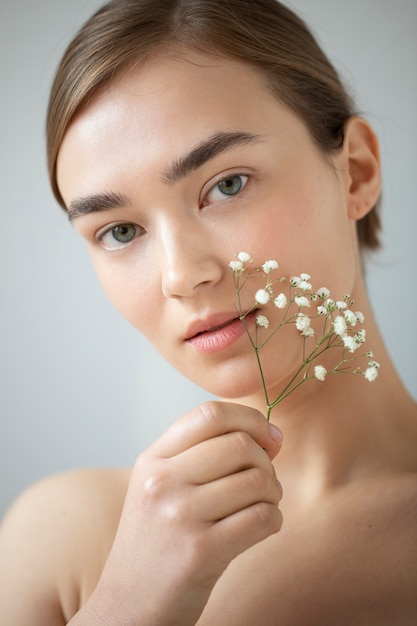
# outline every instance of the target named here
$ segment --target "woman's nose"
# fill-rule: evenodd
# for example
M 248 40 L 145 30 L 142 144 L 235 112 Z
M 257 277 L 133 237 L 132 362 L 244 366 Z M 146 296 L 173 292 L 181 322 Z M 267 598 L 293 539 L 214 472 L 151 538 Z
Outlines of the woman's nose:
M 213 286 L 220 280 L 224 270 L 214 251 L 209 238 L 204 230 L 189 224 L 174 225 L 170 224 L 164 224 L 160 231 L 159 250 L 162 286 L 162 291 L 165 297 L 189 297 L 195 295 L 197 288 Z

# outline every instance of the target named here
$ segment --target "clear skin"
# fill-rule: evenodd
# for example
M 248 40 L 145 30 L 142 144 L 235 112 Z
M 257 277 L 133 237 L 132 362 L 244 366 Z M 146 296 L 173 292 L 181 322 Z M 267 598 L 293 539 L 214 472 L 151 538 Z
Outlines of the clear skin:
M 75 228 L 85 239 L 103 288 L 116 308 L 182 373 L 227 401 L 205 404 L 179 419 L 153 446 L 140 455 L 132 471 L 75 473 L 37 485 L 17 503 L 6 519 L 0 541 L 0 605 L 10 624 L 84 624 L 209 625 L 389 624 L 408 625 L 416 622 L 416 408 L 400 383 L 381 339 L 365 292 L 354 225 L 373 205 L 380 192 L 380 164 L 376 138 L 366 122 L 356 117 L 347 124 L 343 149 L 334 156 L 319 153 L 303 123 L 272 96 L 252 69 L 230 60 L 210 59 L 191 53 L 181 58 L 155 58 L 118 79 L 79 115 L 68 130 L 59 154 L 58 181 Z M 188 340 L 196 331 L 222 323 L 234 315 L 234 293 L 228 261 L 243 248 L 259 262 L 278 257 L 283 274 L 311 273 L 316 287 L 325 285 L 335 293 L 349 292 L 366 318 L 367 342 L 381 363 L 380 377 L 372 385 L 356 376 L 336 376 L 324 382 L 307 384 L 273 411 L 272 420 L 286 435 L 282 449 L 279 431 L 265 421 L 262 389 L 255 359 L 245 335 L 227 343 L 220 331 L 216 350 L 205 352 Z M 288 331 L 264 350 L 264 369 L 270 391 L 281 388 L 300 360 L 300 342 Z M 218 133 L 251 133 L 251 139 L 223 147 L 174 182 L 165 180 L 167 169 Z M 104 193 L 123 195 L 122 205 L 80 215 L 81 199 Z M 135 234 L 131 240 L 120 245 L 113 234 Z

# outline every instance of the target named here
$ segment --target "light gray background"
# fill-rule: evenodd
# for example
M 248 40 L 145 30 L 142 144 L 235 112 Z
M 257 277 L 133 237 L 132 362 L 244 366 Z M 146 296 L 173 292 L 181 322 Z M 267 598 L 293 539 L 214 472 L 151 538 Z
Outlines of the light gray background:
M 0 514 L 20 490 L 41 477 L 74 467 L 128 465 L 182 413 L 209 397 L 174 372 L 127 323 L 114 312 L 100 290 L 81 241 L 75 236 L 49 191 L 45 166 L 43 132 L 47 97 L 53 71 L 64 48 L 78 27 L 100 4 L 100 0 L 0 0 L 0 66 L 1 86 L 0 133 L 0 291 L 1 295 L 0 354 Z M 369 262 L 369 285 L 376 313 L 397 367 L 411 393 L 417 398 L 416 281 L 417 276 L 416 229 L 417 129 L 417 0 L 295 0 L 291 4 L 306 18 L 353 90 L 364 113 L 374 125 L 381 139 L 385 178 L 383 219 L 385 224 L 384 251 Z

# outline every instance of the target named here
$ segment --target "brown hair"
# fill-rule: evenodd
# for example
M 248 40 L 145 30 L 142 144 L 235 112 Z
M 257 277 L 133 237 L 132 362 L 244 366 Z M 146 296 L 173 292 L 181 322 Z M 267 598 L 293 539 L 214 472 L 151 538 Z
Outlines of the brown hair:
M 143 62 L 152 55 L 163 52 L 189 49 L 221 57 L 235 58 L 256 68 L 264 77 L 268 86 L 278 98 L 304 121 L 318 147 L 325 153 L 337 151 L 343 143 L 343 131 L 345 123 L 354 113 L 353 104 L 337 73 L 302 20 L 276 0 L 111 0 L 94 14 L 84 25 L 68 47 L 58 68 L 51 92 L 47 117 L 47 147 L 49 172 L 52 189 L 59 203 L 65 208 L 56 179 L 56 162 L 62 140 L 73 118 L 92 97 L 131 64 Z M 376 206 L 356 225 L 361 248 L 376 249 L 379 245 L 378 232 L 381 224 Z

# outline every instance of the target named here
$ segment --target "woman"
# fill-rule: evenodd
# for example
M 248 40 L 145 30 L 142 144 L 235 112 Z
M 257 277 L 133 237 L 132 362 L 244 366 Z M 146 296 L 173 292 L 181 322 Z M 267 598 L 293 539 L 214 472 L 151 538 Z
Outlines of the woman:
M 397 376 L 375 322 L 364 286 L 361 253 L 378 246 L 378 201 L 381 186 L 378 142 L 369 124 L 357 115 L 335 72 L 298 17 L 273 0 L 190 1 L 120 0 L 109 3 L 88 22 L 67 50 L 53 86 L 48 115 L 48 154 L 52 188 L 75 228 L 85 240 L 102 285 L 115 307 L 183 374 L 225 400 L 200 406 L 178 420 L 154 445 L 140 455 L 132 471 L 76 473 L 38 485 L 15 505 L 5 522 L 2 534 L 1 612 L 8 624 L 236 624 L 413 624 L 416 619 L 416 408 Z M 337 375 L 304 384 L 272 410 L 270 423 L 266 422 L 263 386 L 254 353 L 237 313 L 230 261 L 238 250 L 248 250 L 258 265 L 277 256 L 283 276 L 310 272 L 316 285 L 326 285 L 332 294 L 348 292 L 366 319 L 367 343 L 381 365 L 377 380 L 370 385 L 360 377 Z M 303 339 L 288 325 L 262 349 L 262 368 L 269 397 L 275 397 L 297 371 Z M 340 353 L 328 350 L 320 363 L 330 372 L 337 364 Z M 283 312 L 276 307 L 269 315 L 271 327 L 278 325 Z M 252 307 L 252 292 L 242 291 L 243 312 Z M 258 310 L 246 320 L 253 333 Z M 254 289 L 264 284 L 255 277 Z

